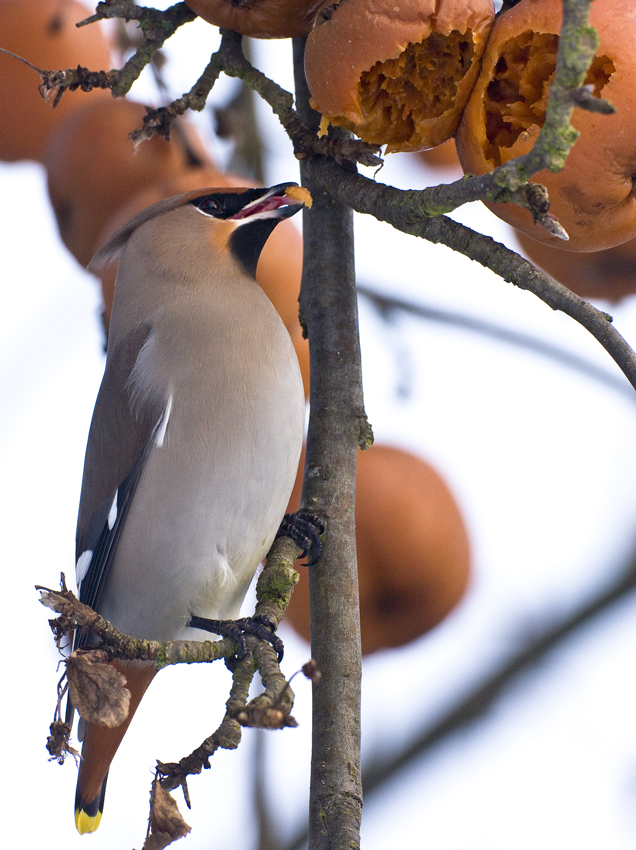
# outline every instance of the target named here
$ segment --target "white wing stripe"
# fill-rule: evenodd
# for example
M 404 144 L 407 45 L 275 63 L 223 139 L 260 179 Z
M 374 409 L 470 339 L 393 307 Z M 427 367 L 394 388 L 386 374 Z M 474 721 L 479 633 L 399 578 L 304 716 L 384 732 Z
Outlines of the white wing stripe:
M 156 431 L 155 442 L 155 446 L 159 447 L 163 446 L 173 403 L 173 396 L 170 395 L 165 409 Z
M 93 550 L 85 550 L 79 557 L 76 564 L 76 582 L 79 588 L 79 586 L 85 577 L 88 571 L 93 555 Z

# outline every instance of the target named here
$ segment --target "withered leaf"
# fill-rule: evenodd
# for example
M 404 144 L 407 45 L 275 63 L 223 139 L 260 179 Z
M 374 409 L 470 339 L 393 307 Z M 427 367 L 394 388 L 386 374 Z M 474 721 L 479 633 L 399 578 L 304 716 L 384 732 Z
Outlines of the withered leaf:
M 190 826 L 184 821 L 172 796 L 162 788 L 158 780 L 154 780 L 152 787 L 151 798 L 150 823 L 151 833 L 146 840 L 143 846 L 143 850 L 162 850 L 170 844 L 188 834 L 191 830 Z
M 70 699 L 84 719 L 97 725 L 105 725 L 111 728 L 121 725 L 128 716 L 131 694 L 126 687 L 126 678 L 111 665 L 97 660 L 91 652 L 76 652 L 67 659 L 67 671 Z
M 63 764 L 67 755 L 72 755 L 76 760 L 79 756 L 79 752 L 69 745 L 69 739 L 71 728 L 69 724 L 62 721 L 57 720 L 50 724 L 50 734 L 47 739 L 46 747 L 50 754 L 50 760 L 57 760 L 59 764 Z

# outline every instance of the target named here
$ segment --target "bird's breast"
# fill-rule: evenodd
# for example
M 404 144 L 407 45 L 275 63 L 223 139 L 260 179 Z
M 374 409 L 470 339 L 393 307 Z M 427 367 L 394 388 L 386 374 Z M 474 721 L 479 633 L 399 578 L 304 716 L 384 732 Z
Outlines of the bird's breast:
M 304 395 L 296 356 L 288 334 L 270 303 L 258 299 L 258 311 L 220 316 L 218 307 L 209 318 L 201 310 L 194 315 L 159 317 L 138 357 L 130 379 L 133 409 L 159 401 L 164 414 L 129 511 L 103 598 L 103 613 L 124 631 L 140 637 L 164 640 L 176 638 L 192 613 L 209 617 L 235 617 L 253 573 L 271 544 L 284 513 L 295 478 L 302 442 L 304 423 Z

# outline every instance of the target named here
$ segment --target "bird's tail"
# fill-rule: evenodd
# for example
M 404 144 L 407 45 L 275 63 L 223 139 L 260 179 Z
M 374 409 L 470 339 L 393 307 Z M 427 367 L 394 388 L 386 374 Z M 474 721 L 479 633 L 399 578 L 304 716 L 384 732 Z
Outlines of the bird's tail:
M 125 662 L 116 660 L 111 663 L 127 678 L 127 687 L 131 693 L 131 697 L 128 717 L 121 725 L 113 728 L 87 723 L 85 731 L 75 799 L 75 821 L 77 829 L 81 834 L 93 832 L 98 828 L 102 815 L 108 771 L 112 760 L 141 700 L 157 671 L 155 663 Z

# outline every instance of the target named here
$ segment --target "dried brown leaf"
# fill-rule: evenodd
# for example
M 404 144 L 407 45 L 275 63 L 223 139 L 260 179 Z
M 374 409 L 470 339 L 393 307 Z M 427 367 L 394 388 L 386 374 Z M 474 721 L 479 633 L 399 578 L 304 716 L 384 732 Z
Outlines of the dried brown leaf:
M 69 745 L 69 740 L 71 729 L 70 724 L 56 719 L 50 726 L 50 734 L 47 739 L 46 747 L 50 754 L 50 760 L 57 760 L 59 764 L 63 764 L 67 756 L 71 755 L 77 760 L 79 752 Z
M 191 830 L 190 826 L 185 822 L 180 813 L 173 797 L 161 787 L 159 780 L 154 780 L 152 787 L 151 795 L 150 828 L 151 832 L 144 843 L 143 850 L 162 850 L 170 844 L 188 834 Z
M 84 719 L 97 725 L 105 725 L 111 728 L 121 725 L 128 716 L 131 694 L 126 687 L 126 678 L 111 665 L 101 661 L 101 653 L 76 651 L 67 659 L 67 673 L 71 701 Z

